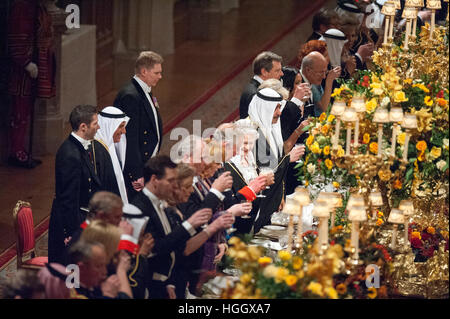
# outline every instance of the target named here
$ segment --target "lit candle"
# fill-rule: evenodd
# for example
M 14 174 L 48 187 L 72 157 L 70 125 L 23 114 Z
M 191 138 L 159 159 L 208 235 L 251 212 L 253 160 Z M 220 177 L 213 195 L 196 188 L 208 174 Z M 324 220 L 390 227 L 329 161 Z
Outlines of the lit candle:
M 288 233 L 288 251 L 290 252 L 292 249 L 292 243 L 294 227 L 294 217 L 293 215 L 289 215 Z
M 329 211 L 330 207 L 327 202 L 323 201 L 316 201 L 314 205 L 314 207 L 312 213 L 313 216 L 319 218 L 319 234 L 318 243 L 320 248 L 324 245 L 328 245 L 328 219 L 330 215 Z
M 347 124 L 347 128 L 346 145 L 346 155 L 350 155 L 350 151 L 351 135 L 351 124 L 349 124 L 351 123 Z
M 351 245 L 355 250 L 355 252 L 353 256 L 353 259 L 359 259 L 359 232 L 360 222 L 364 221 L 367 219 L 365 206 L 359 205 L 355 206 L 351 206 L 348 217 L 352 222 L 351 239 Z
M 430 36 L 430 41 L 433 37 L 433 34 L 435 26 L 435 10 L 431 10 L 431 19 Z
M 378 145 L 377 156 L 380 157 L 381 157 L 382 153 L 382 139 L 383 129 L 383 125 L 384 124 L 380 123 L 378 125 L 378 137 L 377 141 Z
M 300 204 L 299 209 L 298 219 L 297 230 L 297 243 L 299 247 L 302 247 L 302 242 L 303 236 L 302 238 L 303 229 L 302 212 L 303 208 Z
M 333 140 L 333 149 L 337 149 L 338 148 L 338 144 L 340 131 L 340 124 L 341 122 L 339 117 L 337 117 L 336 120 L 336 129 L 335 134 Z
M 396 139 L 397 127 L 397 123 L 394 123 L 393 126 L 392 133 L 391 150 L 391 156 L 394 157 L 395 157 Z
M 358 221 L 354 221 L 352 222 L 351 239 L 351 247 L 355 248 L 355 251 L 353 259 L 358 259 L 359 255 L 358 251 L 359 249 L 359 223 Z
M 410 135 L 408 130 L 406 130 L 405 135 L 404 147 L 403 154 L 403 160 L 406 161 L 407 161 L 408 150 L 409 144 Z
M 338 144 L 339 140 L 340 126 L 341 122 L 340 118 L 343 114 L 346 108 L 346 103 L 343 101 L 336 100 L 333 104 L 330 113 L 336 117 L 336 123 L 335 134 L 333 138 L 333 149 L 337 149 Z
M 396 242 L 397 232 L 398 225 L 396 223 L 393 227 L 392 239 L 391 240 L 391 246 L 390 244 L 391 249 L 395 250 L 396 246 Z
M 389 26 L 390 24 L 389 19 L 390 21 L 389 16 L 386 16 L 385 19 L 385 26 L 384 37 L 383 44 L 387 44 L 388 38 Z
M 409 36 L 411 32 L 411 20 L 409 19 L 407 19 L 406 26 L 406 31 L 404 43 L 404 50 L 408 50 L 408 46 Z
M 320 247 L 321 247 L 328 244 L 328 218 L 326 217 L 320 217 L 319 220 L 319 241 Z

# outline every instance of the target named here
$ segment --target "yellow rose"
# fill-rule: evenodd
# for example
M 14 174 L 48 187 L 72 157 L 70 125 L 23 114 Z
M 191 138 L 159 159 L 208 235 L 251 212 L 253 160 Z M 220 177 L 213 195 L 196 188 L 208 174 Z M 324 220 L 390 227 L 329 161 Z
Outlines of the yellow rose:
M 394 94 L 394 102 L 400 103 L 398 102 L 404 102 L 408 101 L 408 99 L 403 91 L 396 91 Z
M 436 234 L 434 233 L 436 232 L 434 227 L 430 226 L 427 228 L 427 232 L 432 235 Z
M 328 125 L 324 125 L 321 129 L 321 131 L 323 135 L 327 135 L 330 128 L 330 126 Z
M 379 211 L 377 212 L 377 216 L 380 218 L 384 216 L 383 212 Z
M 238 237 L 234 236 L 230 238 L 228 242 L 231 245 L 235 245 L 241 242 L 241 241 Z
M 314 136 L 312 135 L 311 135 L 307 138 L 306 143 L 306 144 L 308 147 L 312 144 L 314 140 Z
M 240 278 L 240 282 L 244 285 L 246 285 L 251 282 L 252 276 L 250 274 L 247 273 L 243 274 Z
M 321 122 L 325 121 L 327 117 L 326 113 L 322 113 L 319 118 L 320 123 Z
M 326 156 L 330 154 L 330 145 L 329 147 L 328 145 L 324 147 L 323 150 L 323 154 Z
M 436 147 L 434 145 L 430 151 L 431 156 L 435 159 L 440 157 L 441 155 L 441 149 L 440 147 Z
M 338 146 L 337 156 L 339 157 L 343 157 L 345 154 L 345 152 L 341 145 Z
M 442 98 L 439 98 L 437 101 L 437 102 L 439 106 L 444 107 L 448 106 L 448 101 Z
M 265 266 L 272 263 L 272 258 L 265 256 L 264 257 L 260 257 L 258 260 L 258 262 L 261 266 Z
M 283 261 L 287 261 L 291 259 L 292 257 L 291 253 L 288 251 L 284 250 L 280 250 L 278 253 L 279 258 Z
M 377 226 L 381 226 L 384 222 L 382 219 L 378 218 L 376 224 Z
M 424 99 L 424 103 L 428 106 L 432 106 L 433 105 L 433 101 L 431 97 L 430 96 L 426 96 Z
M 397 143 L 401 145 L 404 145 L 406 134 L 405 132 L 401 132 L 403 133 L 398 134 L 397 139 Z
M 416 145 L 417 150 L 424 152 L 425 151 L 427 147 L 427 143 L 424 141 L 418 141 Z
M 366 133 L 363 135 L 363 142 L 364 144 L 368 144 L 370 141 L 370 134 Z
M 341 185 L 337 182 L 335 181 L 332 183 L 335 188 L 339 188 L 340 186 Z
M 377 106 L 377 102 L 376 98 L 372 98 L 372 99 L 366 102 L 366 111 L 367 113 L 371 113 L 375 110 Z
M 403 83 L 406 84 L 412 84 L 412 79 L 410 78 L 408 78 L 404 80 Z
M 379 178 L 383 181 L 388 181 L 390 178 L 392 173 L 391 172 L 389 168 L 387 169 L 383 169 L 379 170 L 378 174 Z
M 372 89 L 372 93 L 375 95 L 382 95 L 384 91 L 383 91 L 381 83 L 373 83 L 369 85 Z
M 295 275 L 289 275 L 284 279 L 286 284 L 289 286 L 293 286 L 297 283 L 298 279 Z
M 275 274 L 275 281 L 279 283 L 280 282 L 284 281 L 284 280 L 289 274 L 289 270 L 283 267 L 278 267 L 278 268 Z
M 261 253 L 260 249 L 256 246 L 252 246 L 248 247 L 248 252 L 252 260 L 256 260 L 255 261 L 259 259 L 260 256 L 261 258 Z
M 402 187 L 402 183 L 401 181 L 397 179 L 397 180 L 394 181 L 393 187 L 396 189 L 401 189 Z
M 292 266 L 294 270 L 298 270 L 302 267 L 303 263 L 303 260 L 299 257 L 298 256 L 294 256 L 292 262 Z
M 307 287 L 306 289 L 317 295 L 322 296 L 323 296 L 322 285 L 319 283 L 315 282 L 311 282 Z
M 310 149 L 313 153 L 318 154 L 319 154 L 323 151 L 320 148 L 320 147 L 317 141 L 315 142 L 310 146 Z
M 337 299 L 338 297 L 337 291 L 334 288 L 330 287 L 329 288 L 325 288 L 324 290 L 328 297 L 332 299 Z
M 274 278 L 278 269 L 279 268 L 273 265 L 269 265 L 264 269 L 263 274 L 264 276 L 270 278 Z
M 378 150 L 378 146 L 377 142 L 372 142 L 371 144 L 370 142 L 369 148 L 370 152 L 375 153 L 373 154 L 377 154 Z
M 343 89 L 343 87 L 339 87 L 341 88 L 335 88 L 332 94 L 331 93 L 331 97 L 339 96 L 341 93 Z
M 325 163 L 325 166 L 329 169 L 327 170 L 331 170 L 331 169 L 333 166 L 333 164 L 331 160 L 330 159 L 326 159 L 324 163 Z
M 422 239 L 421 236 L 420 232 L 416 231 L 411 233 L 411 238 L 418 238 L 420 240 Z
M 331 114 L 328 116 L 327 122 L 332 123 L 335 118 L 335 116 Z
M 414 84 L 413 87 L 417 87 L 424 91 L 425 93 L 429 93 L 430 92 L 428 88 L 423 84 L 421 83 L 416 83 L 418 84 Z

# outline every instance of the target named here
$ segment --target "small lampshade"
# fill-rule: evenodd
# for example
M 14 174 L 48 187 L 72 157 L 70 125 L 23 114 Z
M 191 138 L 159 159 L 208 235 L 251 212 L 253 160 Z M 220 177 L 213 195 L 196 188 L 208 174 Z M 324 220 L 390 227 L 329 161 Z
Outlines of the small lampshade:
M 299 205 L 297 201 L 293 198 L 286 198 L 286 202 L 284 207 L 283 209 L 283 213 L 289 214 L 291 215 L 295 215 L 299 213 Z
M 389 121 L 389 113 L 387 109 L 383 109 L 379 108 L 374 112 L 373 122 L 378 123 L 388 123 Z
M 395 16 L 396 10 L 396 6 L 394 2 L 392 1 L 387 1 L 383 6 L 381 12 L 383 14 L 387 16 Z
M 349 210 L 354 206 L 365 206 L 364 196 L 357 194 L 351 194 L 347 203 L 347 209 Z
M 417 12 L 415 8 L 413 7 L 405 7 L 402 14 L 402 18 L 409 19 L 413 19 L 417 18 Z
M 392 209 L 389 215 L 388 222 L 398 224 L 403 224 L 404 222 L 404 217 L 403 212 L 399 209 L 394 209 L 396 208 Z
M 401 0 L 391 0 L 393 3 L 394 1 L 395 9 L 400 10 L 401 8 Z
M 424 0 L 406 0 L 405 2 L 405 6 L 412 7 L 420 8 L 424 6 Z
M 389 120 L 392 122 L 399 122 L 403 121 L 403 112 L 402 108 L 398 107 L 392 107 L 389 114 Z
M 330 206 L 330 208 L 338 207 L 342 207 L 342 200 L 340 194 L 331 192 L 320 192 L 319 197 L 318 195 L 317 201 L 320 201 L 325 203 Z
M 333 198 L 333 204 L 332 202 L 333 207 L 334 207 L 338 208 L 343 206 L 342 198 L 341 194 L 337 193 L 331 193 Z
M 304 206 L 309 205 L 310 203 L 310 197 L 309 192 L 306 188 L 302 187 L 298 187 L 295 189 L 294 198 L 298 203 L 299 205 Z
M 403 211 L 403 215 L 408 216 L 412 216 L 414 213 L 414 206 L 412 201 L 410 200 L 402 200 L 399 205 L 399 209 Z
M 357 221 L 361 222 L 367 220 L 366 208 L 364 206 L 360 206 L 359 205 L 355 206 L 352 206 L 352 207 L 349 211 L 348 219 L 352 221 Z
M 334 101 L 333 105 L 332 106 L 331 111 L 330 113 L 335 116 L 341 116 L 344 112 L 346 108 L 346 103 L 343 101 Z
M 313 209 L 312 214 L 315 217 L 329 217 L 330 215 L 330 207 L 325 203 L 327 202 L 320 201 L 316 201 L 316 202 Z
M 370 200 L 372 206 L 377 207 L 379 207 L 383 205 L 383 199 L 381 194 L 382 193 L 377 191 L 375 192 L 371 192 L 369 196 L 369 200 Z
M 353 107 L 357 113 L 362 113 L 366 111 L 365 101 L 364 97 L 360 96 L 357 96 L 352 98 L 351 107 Z
M 353 107 L 350 107 L 346 108 L 343 114 L 342 119 L 343 121 L 348 122 L 355 122 L 357 117 L 356 111 Z
M 416 115 L 407 113 L 407 114 L 404 115 L 403 121 L 401 126 L 406 129 L 416 129 L 418 126 L 417 119 Z
M 440 0 L 427 0 L 427 9 L 430 9 L 437 10 L 441 9 L 441 4 Z

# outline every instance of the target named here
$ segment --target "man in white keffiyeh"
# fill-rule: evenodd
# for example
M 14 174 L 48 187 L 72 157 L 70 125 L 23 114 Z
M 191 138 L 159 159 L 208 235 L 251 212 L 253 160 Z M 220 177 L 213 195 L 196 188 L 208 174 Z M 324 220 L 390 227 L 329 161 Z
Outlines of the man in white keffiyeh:
M 123 168 L 125 163 L 126 149 L 126 137 L 125 135 L 126 131 L 125 127 L 130 119 L 120 109 L 110 106 L 103 109 L 98 116 L 98 120 L 100 128 L 95 135 L 95 139 L 102 143 L 107 149 L 110 155 L 121 197 L 124 204 L 128 203 L 128 199 L 123 174 Z

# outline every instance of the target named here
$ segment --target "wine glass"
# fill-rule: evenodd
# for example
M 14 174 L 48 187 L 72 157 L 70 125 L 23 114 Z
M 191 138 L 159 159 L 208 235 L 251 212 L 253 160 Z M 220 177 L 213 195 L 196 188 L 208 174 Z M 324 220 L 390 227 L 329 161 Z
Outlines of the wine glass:
M 247 215 L 239 216 L 244 219 L 247 219 L 252 218 L 248 215 L 250 214 L 245 214 Z M 243 203 L 249 202 L 246 200 L 242 200 L 240 203 L 242 204 Z M 264 194 L 263 196 L 265 197 Z
M 269 178 L 274 174 L 274 170 L 268 167 L 265 167 L 261 168 L 259 176 L 265 176 L 266 178 L 267 183 L 269 182 Z M 270 189 L 270 186 L 266 186 L 266 189 Z
M 301 143 L 296 143 L 294 147 L 298 147 L 303 146 L 305 145 Z M 302 161 L 301 157 L 300 159 L 295 162 L 297 163 L 301 163 Z

